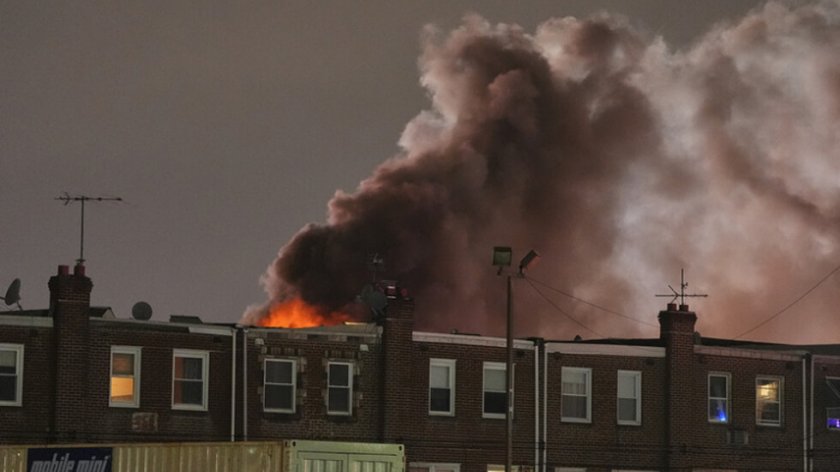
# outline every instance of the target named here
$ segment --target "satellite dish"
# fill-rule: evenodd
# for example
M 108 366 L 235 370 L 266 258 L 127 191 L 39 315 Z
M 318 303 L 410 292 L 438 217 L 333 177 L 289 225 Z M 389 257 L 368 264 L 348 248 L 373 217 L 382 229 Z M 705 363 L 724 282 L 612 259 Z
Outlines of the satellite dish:
M 132 308 L 132 317 L 137 320 L 141 320 L 143 321 L 148 320 L 151 318 L 153 311 L 151 305 L 143 301 L 141 301 L 134 304 Z
M 375 320 L 383 317 L 385 313 L 385 309 L 389 303 L 387 297 L 383 292 L 374 289 L 371 285 L 367 285 L 366 284 L 358 298 L 369 307 Z
M 12 281 L 7 290 L 4 297 L 0 297 L 0 299 L 4 300 L 6 305 L 9 306 L 16 304 L 19 310 L 23 310 L 22 309 L 19 303 L 21 298 L 20 295 L 20 291 L 21 283 L 20 279 L 17 278 Z

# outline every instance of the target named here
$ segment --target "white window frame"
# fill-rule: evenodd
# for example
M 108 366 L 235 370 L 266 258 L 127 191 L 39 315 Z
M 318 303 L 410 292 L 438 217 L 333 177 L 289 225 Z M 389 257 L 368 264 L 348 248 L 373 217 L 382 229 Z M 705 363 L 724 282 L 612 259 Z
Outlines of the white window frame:
M 12 351 L 16 353 L 15 373 L 11 375 L 6 374 L 6 376 L 12 376 L 16 377 L 16 385 L 15 398 L 10 401 L 0 401 L 0 406 L 22 406 L 24 359 L 24 345 L 18 344 L 0 344 L 0 350 L 7 351 Z
M 561 422 L 580 423 L 591 423 L 592 397 L 592 368 L 574 367 L 561 367 Z M 563 398 L 567 396 L 572 396 L 579 397 L 584 396 L 586 399 L 586 414 L 585 418 L 563 416 L 562 403 Z M 585 395 L 567 393 L 563 392 L 563 379 L 566 373 L 584 373 L 585 377 L 586 391 Z
M 329 361 L 327 367 L 327 404 L 326 406 L 328 415 L 345 416 L 351 416 L 353 412 L 353 394 L 354 372 L 354 363 L 349 361 Z M 348 400 L 348 408 L 346 411 L 340 410 L 330 410 L 330 406 L 329 397 L 333 388 L 341 388 L 347 390 Z M 333 365 L 343 365 L 347 367 L 347 385 L 333 385 L 329 373 Z
M 263 366 L 263 410 L 266 412 L 291 413 L 295 413 L 297 401 L 297 360 L 288 358 L 265 358 Z M 291 408 L 270 408 L 266 406 L 266 400 L 268 397 L 268 385 L 291 387 Z M 276 363 L 291 363 L 291 383 L 269 382 L 268 378 L 268 364 L 273 362 Z
M 756 401 L 756 424 L 762 426 L 781 427 L 783 423 L 784 380 L 784 376 L 766 375 L 757 375 L 755 383 Z M 762 420 L 761 415 L 759 392 L 759 386 L 758 382 L 761 380 L 778 381 L 778 400 L 775 402 L 771 401 L 767 401 L 763 403 L 778 403 L 778 419 L 775 421 L 770 421 Z
M 181 349 L 173 349 L 172 368 L 172 410 L 183 410 L 204 411 L 208 410 L 209 375 L 209 365 L 210 357 L 208 351 Z M 202 405 L 187 403 L 176 403 L 175 392 L 176 381 L 195 381 L 195 379 L 176 379 L 175 374 L 176 358 L 202 359 Z
M 455 416 L 455 378 L 456 360 L 452 359 L 444 359 L 432 358 L 429 362 L 429 384 L 428 393 L 429 397 L 428 410 L 429 415 L 436 416 Z M 449 410 L 432 410 L 432 372 L 435 367 L 442 368 L 446 368 L 448 373 L 449 406 Z
M 411 469 L 415 469 L 420 468 L 425 469 L 429 472 L 439 472 L 439 470 L 449 471 L 454 472 L 460 472 L 460 463 L 443 463 L 421 462 L 410 462 L 407 472 Z
M 111 346 L 109 361 L 109 406 L 120 408 L 138 408 L 140 405 L 140 390 L 141 368 L 141 347 L 133 346 Z M 112 387 L 113 377 L 128 377 L 121 375 L 116 375 L 113 370 L 114 362 L 114 354 L 129 354 L 133 356 L 133 386 L 132 401 L 127 402 L 123 401 L 115 401 L 113 396 Z
M 616 398 L 616 414 L 617 424 L 622 425 L 630 425 L 637 426 L 642 424 L 642 393 L 641 389 L 642 383 L 642 371 L 618 370 L 616 378 L 617 379 Z M 620 399 L 631 399 L 635 400 L 635 420 L 620 420 Z M 621 397 L 619 392 L 620 378 L 623 376 L 629 377 L 633 378 L 636 395 L 635 397 Z
M 491 392 L 500 393 L 496 390 L 486 390 L 485 387 L 486 384 L 485 379 L 488 370 L 501 371 L 505 374 L 505 387 L 502 388 L 501 393 L 505 394 L 506 403 L 505 410 L 508 408 L 507 397 L 507 392 L 506 388 L 507 384 L 507 374 L 506 363 L 500 362 L 483 362 L 482 377 L 482 418 L 499 419 L 505 419 L 505 412 L 499 413 L 487 412 L 485 404 L 485 392 Z M 511 401 L 510 406 L 513 411 L 513 402 Z M 515 392 L 513 392 L 512 399 L 514 398 Z M 515 368 L 512 370 L 515 376 Z M 514 390 L 513 385 L 510 390 Z M 514 414 L 512 410 L 510 414 Z
M 718 424 L 729 424 L 731 416 L 730 410 L 731 408 L 731 374 L 726 372 L 709 372 L 707 375 L 707 401 L 706 403 L 707 419 L 709 423 Z M 725 397 L 711 397 L 711 381 L 712 377 L 722 377 L 726 379 L 726 390 Z M 721 420 L 717 418 L 712 417 L 710 408 L 712 400 L 725 400 L 725 420 Z
M 837 426 L 837 421 L 830 421 L 840 419 L 840 407 L 834 406 L 828 406 L 829 402 L 827 400 L 825 409 L 826 415 L 826 426 L 827 430 L 835 432 L 840 432 L 840 426 Z M 834 382 L 840 383 L 840 377 L 826 376 L 825 379 L 825 386 L 830 390 L 832 395 L 840 398 L 840 389 L 834 385 Z

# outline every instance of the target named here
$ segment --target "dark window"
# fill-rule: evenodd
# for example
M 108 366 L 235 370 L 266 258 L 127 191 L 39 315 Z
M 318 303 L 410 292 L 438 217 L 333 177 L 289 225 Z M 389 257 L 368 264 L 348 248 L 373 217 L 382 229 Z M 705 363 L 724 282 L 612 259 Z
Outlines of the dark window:
M 506 365 L 499 363 L 488 363 L 484 363 L 483 390 L 483 412 L 485 417 L 504 417 L 507 406 L 506 383 Z
M 269 410 L 291 412 L 295 412 L 295 395 L 296 385 L 295 378 L 296 362 L 292 360 L 265 359 L 264 409 Z
M 454 413 L 453 396 L 454 398 L 454 371 L 455 361 L 444 359 L 430 359 L 429 384 L 429 408 L 430 414 L 437 414 L 450 415 Z
M 348 415 L 352 413 L 352 377 L 351 372 L 352 364 L 348 363 L 330 363 L 328 369 L 328 414 L 344 415 Z

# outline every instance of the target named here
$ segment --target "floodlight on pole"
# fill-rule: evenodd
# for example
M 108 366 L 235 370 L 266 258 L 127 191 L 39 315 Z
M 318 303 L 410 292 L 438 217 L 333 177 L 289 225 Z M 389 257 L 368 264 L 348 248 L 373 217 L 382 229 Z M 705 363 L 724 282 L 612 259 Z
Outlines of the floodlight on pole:
M 519 274 L 520 276 L 524 275 L 524 271 L 530 267 L 538 262 L 539 258 L 539 254 L 534 250 L 530 250 L 526 255 L 521 261 L 519 267 Z
M 512 472 L 513 407 L 514 403 L 513 396 L 514 383 L 513 374 L 513 327 L 512 304 L 512 280 L 513 276 L 509 271 L 506 276 L 506 382 L 506 408 L 505 412 L 506 428 L 505 438 L 506 442 L 506 453 L 505 472 Z M 498 267 L 497 275 L 501 275 L 504 268 L 511 266 L 512 256 L 512 251 L 510 247 L 494 247 L 493 258 L 493 265 Z M 520 262 L 518 270 L 515 276 L 520 278 L 524 276 L 524 271 L 537 262 L 539 256 L 536 251 L 530 250 Z

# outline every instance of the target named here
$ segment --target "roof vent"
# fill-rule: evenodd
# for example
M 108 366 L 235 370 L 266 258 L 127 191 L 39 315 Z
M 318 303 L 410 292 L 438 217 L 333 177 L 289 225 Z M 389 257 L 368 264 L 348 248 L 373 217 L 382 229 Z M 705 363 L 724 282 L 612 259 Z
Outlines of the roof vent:
M 173 323 L 199 324 L 203 324 L 202 320 L 198 316 L 186 315 L 170 315 L 170 322 Z

